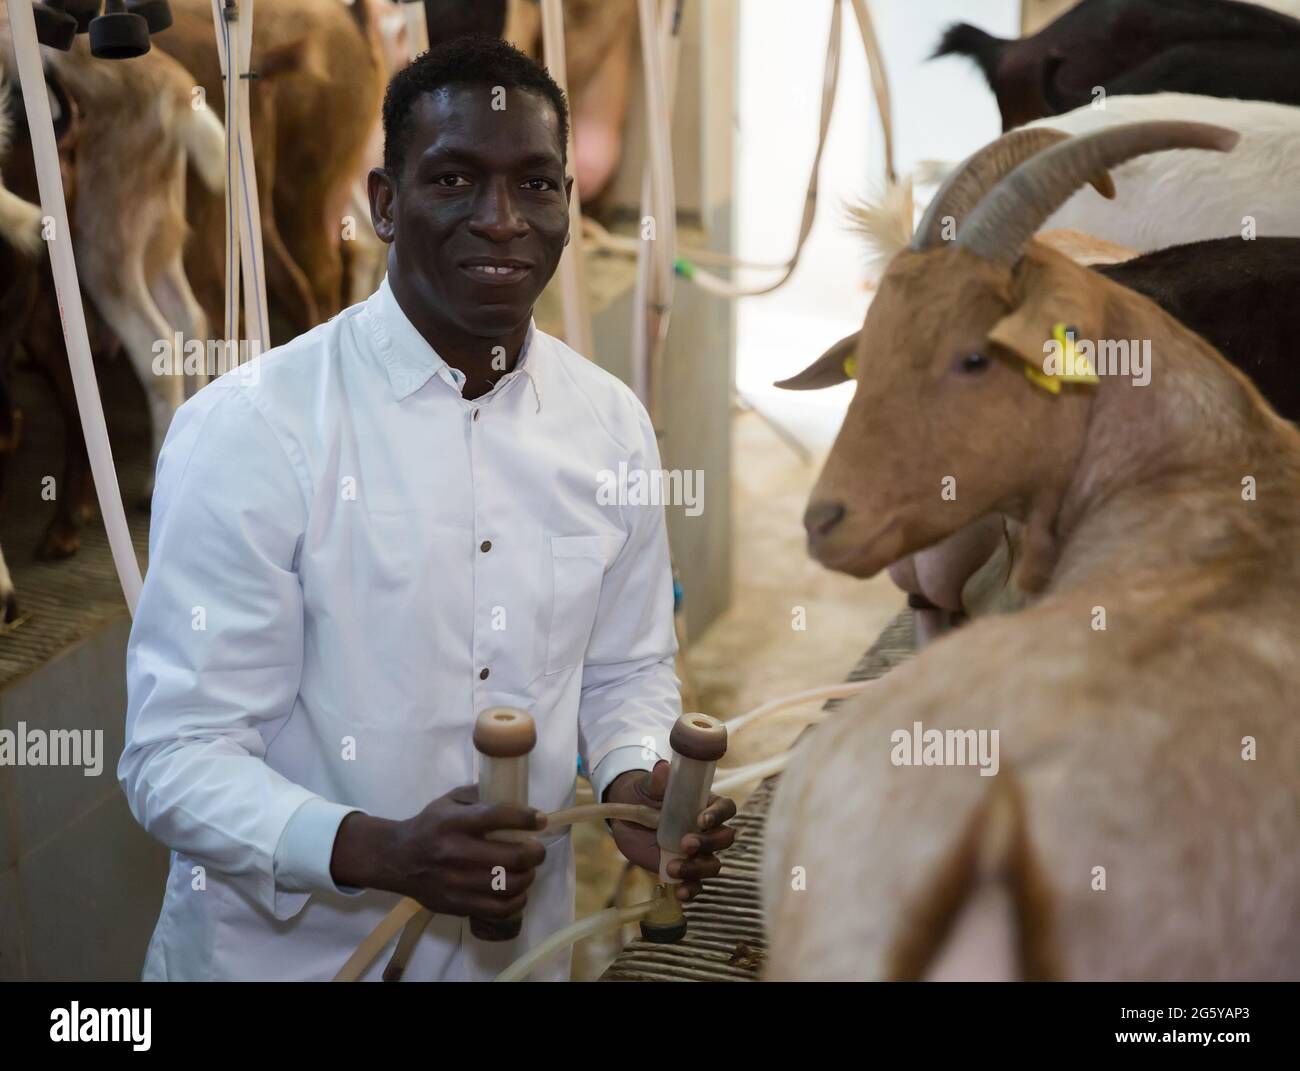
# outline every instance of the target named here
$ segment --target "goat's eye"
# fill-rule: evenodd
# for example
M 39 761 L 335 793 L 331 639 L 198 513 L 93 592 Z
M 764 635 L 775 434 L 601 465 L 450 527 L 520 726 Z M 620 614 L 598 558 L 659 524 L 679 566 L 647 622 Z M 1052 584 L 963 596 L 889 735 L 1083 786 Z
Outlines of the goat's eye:
M 965 355 L 958 359 L 957 365 L 960 372 L 971 374 L 985 371 L 990 365 L 990 361 L 984 354 L 976 352 Z

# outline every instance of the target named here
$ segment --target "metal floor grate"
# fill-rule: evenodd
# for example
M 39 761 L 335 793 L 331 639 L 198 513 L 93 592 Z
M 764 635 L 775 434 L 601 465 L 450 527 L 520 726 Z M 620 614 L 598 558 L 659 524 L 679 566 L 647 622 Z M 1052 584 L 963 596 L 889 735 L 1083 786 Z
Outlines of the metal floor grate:
M 721 875 L 705 883 L 704 891 L 684 909 L 689 923 L 686 937 L 676 945 L 661 945 L 638 940 L 631 942 L 602 976 L 601 981 L 758 981 L 767 949 L 761 914 L 760 874 L 766 818 L 779 775 L 764 780 L 732 822 L 738 833 L 733 847 L 723 854 Z M 871 680 L 884 675 L 915 652 L 912 612 L 905 608 L 885 629 L 847 677 L 851 681 Z M 832 709 L 843 701 L 833 700 L 825 708 Z

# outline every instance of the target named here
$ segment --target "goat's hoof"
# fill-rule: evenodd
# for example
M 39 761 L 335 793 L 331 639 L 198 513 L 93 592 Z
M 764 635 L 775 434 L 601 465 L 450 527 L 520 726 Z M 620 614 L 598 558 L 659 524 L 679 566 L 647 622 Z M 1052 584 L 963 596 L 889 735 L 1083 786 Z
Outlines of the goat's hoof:
M 80 549 L 80 533 L 75 527 L 64 522 L 55 520 L 46 530 L 35 554 L 36 560 L 47 561 L 61 560 L 71 557 Z

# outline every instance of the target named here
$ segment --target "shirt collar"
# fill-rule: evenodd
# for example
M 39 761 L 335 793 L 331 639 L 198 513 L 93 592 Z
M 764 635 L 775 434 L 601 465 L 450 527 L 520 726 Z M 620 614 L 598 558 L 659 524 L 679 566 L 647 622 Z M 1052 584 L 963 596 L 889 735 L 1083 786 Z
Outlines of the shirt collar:
M 459 383 L 460 373 L 450 367 L 409 319 L 399 304 L 385 275 L 378 288 L 368 301 L 369 320 L 395 399 L 400 401 L 418 390 L 432 377 L 444 372 Z M 531 318 L 518 361 L 510 374 L 521 372 L 530 379 L 540 408 L 540 399 L 534 374 L 536 361 L 529 361 L 537 333 L 535 321 Z

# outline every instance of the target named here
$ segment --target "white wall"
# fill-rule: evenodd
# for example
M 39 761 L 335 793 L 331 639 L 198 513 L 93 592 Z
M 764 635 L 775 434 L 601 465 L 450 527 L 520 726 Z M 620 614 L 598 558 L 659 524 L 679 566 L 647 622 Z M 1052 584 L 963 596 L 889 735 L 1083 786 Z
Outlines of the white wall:
M 744 395 L 816 448 L 830 445 L 852 388 L 795 394 L 770 387 L 772 381 L 798 371 L 831 343 L 860 326 L 870 294 L 862 288 L 863 259 L 859 242 L 844 228 L 844 204 L 863 197 L 883 181 L 883 143 L 852 6 L 844 2 L 844 44 L 837 104 L 824 156 L 818 216 L 795 278 L 774 295 L 742 300 L 739 312 L 736 383 Z M 740 6 L 740 69 L 737 197 L 738 253 L 747 259 L 778 260 L 789 256 L 797 232 L 805 183 L 815 146 L 822 70 L 833 0 L 742 0 Z M 959 160 L 1001 132 L 996 105 L 974 65 L 958 57 L 926 62 L 944 27 L 955 21 L 970 21 L 999 36 L 1017 36 L 1020 0 L 869 0 L 887 67 L 893 101 L 896 168 L 904 174 L 920 159 Z

